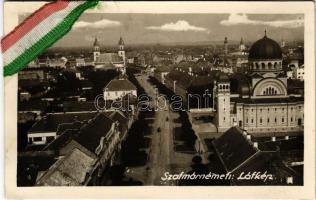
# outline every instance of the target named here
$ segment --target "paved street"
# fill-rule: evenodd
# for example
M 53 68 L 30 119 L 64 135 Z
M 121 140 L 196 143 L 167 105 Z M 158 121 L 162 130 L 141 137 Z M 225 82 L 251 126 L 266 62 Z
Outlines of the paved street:
M 151 145 L 148 150 L 149 154 L 149 159 L 146 166 L 142 167 L 133 167 L 128 170 L 127 175 L 137 179 L 144 182 L 144 185 L 172 185 L 176 183 L 168 181 L 163 183 L 161 179 L 165 172 L 169 172 L 171 173 L 185 171 L 190 168 L 191 160 L 193 155 L 175 152 L 174 150 L 173 131 L 175 127 L 181 126 L 180 122 L 175 122 L 178 117 L 179 117 L 178 113 L 173 112 L 169 110 L 168 104 L 165 110 L 158 110 L 155 112 L 155 116 L 153 124 L 151 124 L 152 128 L 151 139 Z M 148 82 L 146 75 L 142 75 L 137 77 L 137 79 L 142 86 L 144 88 L 148 95 L 152 97 L 151 107 L 155 108 L 156 99 L 156 91 L 154 87 Z M 161 100 L 159 105 L 162 107 L 163 103 Z M 161 130 L 158 133 L 158 128 Z

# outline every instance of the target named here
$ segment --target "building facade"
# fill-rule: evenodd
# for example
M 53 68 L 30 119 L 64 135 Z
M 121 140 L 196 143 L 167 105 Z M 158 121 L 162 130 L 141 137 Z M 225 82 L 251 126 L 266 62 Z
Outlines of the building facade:
M 124 46 L 124 42 L 121 36 L 118 43 L 118 51 L 116 52 L 109 52 L 101 53 L 100 46 L 99 41 L 98 43 L 97 37 L 95 40 L 93 46 L 94 46 L 93 55 L 93 59 L 95 67 L 99 69 L 107 69 L 112 67 L 124 74 L 126 73 L 126 59 Z
M 304 122 L 304 99 L 303 95 L 292 94 L 288 93 L 287 77 L 282 68 L 282 53 L 281 48 L 277 42 L 265 36 L 253 44 L 249 52 L 249 65 L 248 72 L 230 77 L 230 78 L 225 75 L 220 76 L 214 87 L 215 97 L 215 107 L 217 110 L 216 119 L 216 123 L 219 132 L 223 132 L 232 126 L 237 125 L 242 128 L 255 135 L 261 136 L 282 135 L 302 133 Z M 231 94 L 230 87 L 237 87 L 237 92 Z M 232 79 L 234 81 L 232 86 Z

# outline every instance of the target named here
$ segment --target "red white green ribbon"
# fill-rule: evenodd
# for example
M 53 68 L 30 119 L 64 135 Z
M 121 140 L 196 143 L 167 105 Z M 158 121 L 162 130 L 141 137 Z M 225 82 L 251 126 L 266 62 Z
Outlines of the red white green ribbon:
M 3 55 L 4 67 L 4 76 L 13 75 L 23 68 L 30 62 L 43 52 L 46 49 L 51 46 L 57 41 L 70 31 L 72 26 L 84 11 L 89 8 L 96 6 L 99 1 L 64 1 L 60 0 L 55 2 L 46 4 L 30 16 L 10 33 L 1 40 L 1 46 Z

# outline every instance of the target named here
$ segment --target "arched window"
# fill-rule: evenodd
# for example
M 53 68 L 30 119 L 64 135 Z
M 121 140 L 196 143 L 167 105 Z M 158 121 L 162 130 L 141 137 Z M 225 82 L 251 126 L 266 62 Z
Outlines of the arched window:
M 271 87 L 269 87 L 269 91 L 268 93 L 270 96 L 271 93 L 271 89 L 272 91 Z
M 256 68 L 259 69 L 260 68 L 258 63 L 256 63 Z
M 228 85 L 226 85 L 226 89 L 228 89 Z
M 266 95 L 266 91 L 263 91 L 263 95 Z
M 274 94 L 277 95 L 277 90 L 276 91 L 275 89 Z
M 222 85 L 220 85 L 219 88 L 222 89 Z
M 261 63 L 262 69 L 265 69 L 265 64 L 263 63 Z
M 269 118 L 267 118 L 267 123 L 269 123 Z
M 274 69 L 277 69 L 277 62 L 275 62 L 274 65 Z
M 271 69 L 272 67 L 272 65 L 269 61 L 268 65 L 268 69 Z

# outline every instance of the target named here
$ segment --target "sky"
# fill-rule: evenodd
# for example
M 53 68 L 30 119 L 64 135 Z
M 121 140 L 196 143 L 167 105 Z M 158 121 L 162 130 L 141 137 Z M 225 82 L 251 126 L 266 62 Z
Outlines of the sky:
M 251 43 L 263 37 L 265 29 L 267 32 L 267 36 L 279 42 L 283 39 L 286 41 L 303 40 L 304 34 L 304 16 L 301 14 L 209 14 L 163 14 L 113 13 L 103 14 L 105 13 L 84 13 L 75 24 L 70 32 L 54 45 L 56 47 L 67 47 L 92 46 L 95 36 L 99 39 L 101 46 L 112 46 L 117 44 L 120 36 L 122 36 L 126 45 L 145 44 L 156 44 L 185 43 L 204 42 L 208 43 L 223 41 L 225 36 L 233 43 L 239 41 L 242 36 L 246 43 Z

